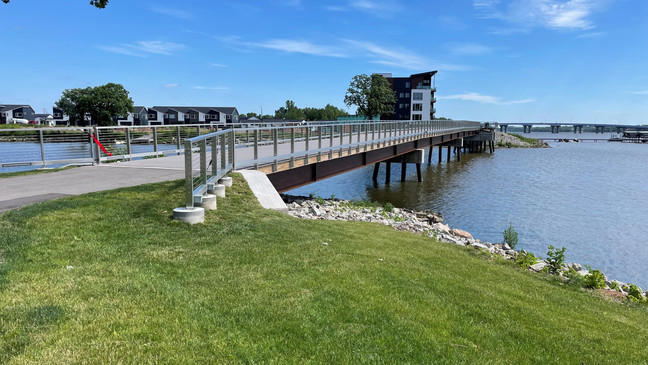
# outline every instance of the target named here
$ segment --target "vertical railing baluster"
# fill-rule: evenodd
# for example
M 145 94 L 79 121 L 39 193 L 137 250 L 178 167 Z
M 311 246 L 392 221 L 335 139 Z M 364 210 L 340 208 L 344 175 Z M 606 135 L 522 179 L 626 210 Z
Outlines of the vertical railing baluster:
M 271 130 L 273 131 L 273 143 L 274 161 L 273 166 L 272 168 L 273 172 L 278 170 L 278 163 L 277 159 L 278 151 L 278 129 L 274 128 L 276 129 Z
M 207 183 L 207 169 L 206 154 L 207 144 L 205 139 L 204 139 L 200 141 L 200 150 L 199 154 L 200 162 L 200 184 L 202 185 L 206 185 Z
M 45 168 L 46 166 L 46 162 L 44 146 L 44 141 L 43 130 L 41 129 L 39 129 L 39 136 L 40 148 L 42 163 L 42 167 Z
M 181 135 L 180 126 L 177 126 L 176 129 L 176 140 L 177 154 L 180 155 L 181 145 Z M 155 128 L 154 126 L 153 128 Z
M 322 128 L 321 124 L 318 128 L 318 151 L 317 160 L 318 162 L 321 161 L 322 153 L 321 149 L 322 149 Z
M 218 175 L 218 138 L 219 137 L 215 136 L 211 138 L 211 159 L 212 177 L 214 177 Z
M 157 153 L 158 149 L 158 133 L 157 128 L 154 127 L 153 129 L 153 133 L 154 151 L 155 152 Z
M 341 124 L 339 127 L 339 157 L 342 157 L 343 149 L 343 147 L 342 147 L 344 143 L 343 140 L 344 135 L 344 131 L 346 124 Z
M 334 125 L 332 125 L 328 128 L 330 129 L 329 140 L 329 156 L 328 158 L 329 160 L 333 158 L 333 148 L 334 130 Z
M 126 146 L 127 150 L 128 160 L 131 160 L 131 156 L 132 152 L 131 147 L 131 137 L 130 128 L 126 128 Z
M 192 145 L 190 141 L 186 139 L 185 143 L 185 147 L 184 151 L 185 155 L 185 202 L 186 208 L 190 209 L 194 207 L 193 196 L 193 180 L 192 157 Z
M 226 138 L 225 134 L 220 135 L 221 155 L 220 161 L 221 165 L 221 170 L 226 170 L 227 164 L 227 149 Z
M 236 158 L 235 151 L 236 139 L 235 132 L 235 128 L 232 126 L 230 137 L 230 161 L 232 171 L 236 170 L 236 165 L 235 156 Z
M 290 129 L 290 144 L 291 154 L 289 162 L 289 167 L 292 168 L 294 167 L 294 163 L 295 159 L 294 160 L 295 148 L 295 128 L 293 127 L 291 128 Z
M 254 132 L 254 150 L 253 148 L 254 154 L 254 160 L 255 162 L 254 167 L 256 171 L 258 168 L 258 150 L 259 134 L 260 134 L 258 129 L 255 129 Z
M 310 133 L 311 127 L 307 125 L 306 130 L 305 149 L 305 154 L 304 163 L 305 165 L 309 163 L 309 153 L 310 137 Z

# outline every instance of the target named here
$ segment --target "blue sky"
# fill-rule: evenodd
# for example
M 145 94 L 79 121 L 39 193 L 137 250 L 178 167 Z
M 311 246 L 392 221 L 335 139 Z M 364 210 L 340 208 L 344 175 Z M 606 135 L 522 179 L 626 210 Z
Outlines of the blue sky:
M 202 105 L 237 106 L 240 112 L 272 112 L 290 98 L 300 106 L 322 106 L 328 103 L 343 107 L 343 95 L 353 74 L 384 72 L 402 75 L 437 69 L 437 115 L 446 117 L 490 121 L 560 121 L 648 123 L 648 1 L 638 0 L 326 0 L 290 0 L 260 1 L 244 0 L 164 1 L 114 0 L 103 10 L 92 8 L 86 0 L 13 0 L 7 5 L 0 3 L 2 78 L 0 103 L 29 103 L 39 112 L 50 107 L 64 89 L 115 82 L 125 85 L 137 105 Z

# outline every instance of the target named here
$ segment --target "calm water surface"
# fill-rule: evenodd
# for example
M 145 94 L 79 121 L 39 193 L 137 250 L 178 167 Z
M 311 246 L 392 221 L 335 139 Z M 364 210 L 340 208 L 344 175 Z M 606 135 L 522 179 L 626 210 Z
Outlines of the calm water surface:
M 384 186 L 384 168 L 381 168 L 378 187 L 372 184 L 372 167 L 357 170 L 291 191 L 295 195 L 317 194 L 323 197 L 335 196 L 344 199 L 368 199 L 414 209 L 428 209 L 442 213 L 447 224 L 467 230 L 480 239 L 491 242 L 501 242 L 503 230 L 511 223 L 519 233 L 519 249 L 526 249 L 544 257 L 549 244 L 567 247 L 567 261 L 588 264 L 603 271 L 609 278 L 638 284 L 644 288 L 648 287 L 648 211 L 648 145 L 613 143 L 552 143 L 551 149 L 498 149 L 495 154 L 467 155 L 459 162 L 436 164 L 436 149 L 433 155 L 433 165 L 423 169 L 423 183 L 417 183 L 413 165 L 408 172 L 408 181 L 400 184 L 400 166 L 392 165 L 392 182 L 390 186 Z M 606 138 L 610 135 L 575 135 L 560 133 L 561 138 Z

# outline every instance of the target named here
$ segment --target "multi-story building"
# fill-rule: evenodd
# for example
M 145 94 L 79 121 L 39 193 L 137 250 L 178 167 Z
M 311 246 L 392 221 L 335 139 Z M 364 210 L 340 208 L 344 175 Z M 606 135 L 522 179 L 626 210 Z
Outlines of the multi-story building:
M 146 107 L 142 106 L 134 106 L 133 112 L 129 112 L 126 117 L 120 117 L 117 121 L 118 125 L 128 125 L 132 126 L 137 125 L 149 125 L 148 118 L 148 111 Z
M 70 117 L 65 114 L 64 114 L 63 110 L 57 107 L 53 107 L 53 111 L 52 115 L 54 124 L 58 126 L 62 125 L 65 126 L 69 125 L 69 118 Z
M 0 104 L 0 124 L 11 124 L 15 123 L 15 119 L 25 120 L 29 121 L 33 121 L 35 112 L 31 106 L 27 105 L 4 105 Z
M 156 122 L 156 124 L 197 124 L 220 123 L 234 123 L 238 122 L 239 113 L 235 107 L 205 107 L 183 106 L 155 106 L 148 109 L 148 118 L 149 122 Z
M 436 99 L 435 96 L 436 89 L 435 84 L 435 77 L 437 70 L 428 72 L 413 74 L 408 77 L 393 77 L 391 73 L 382 74 L 389 82 L 396 95 L 396 100 L 394 114 L 386 117 L 390 119 L 403 120 L 434 120 L 436 111 L 435 106 Z

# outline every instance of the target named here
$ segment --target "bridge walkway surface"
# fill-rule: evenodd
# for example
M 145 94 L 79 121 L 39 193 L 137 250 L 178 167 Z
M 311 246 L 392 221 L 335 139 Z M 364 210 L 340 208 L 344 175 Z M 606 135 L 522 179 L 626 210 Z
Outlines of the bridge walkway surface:
M 165 157 L 112 162 L 80 167 L 53 172 L 4 178 L 0 178 L 0 212 L 39 202 L 75 195 L 152 183 L 182 179 L 187 177 L 186 165 L 187 159 L 184 153 Z M 311 164 L 315 166 L 317 162 L 333 162 L 373 151 L 378 154 L 380 149 L 394 148 L 394 153 L 399 152 L 397 146 L 413 143 L 414 138 L 379 143 L 368 133 L 354 133 L 332 136 L 312 137 L 308 139 L 308 147 L 305 138 L 280 140 L 276 143 L 260 143 L 256 145 L 238 140 L 224 147 L 219 145 L 215 154 L 208 153 L 207 163 L 211 166 L 211 159 L 215 157 L 218 165 L 224 154 L 229 167 L 233 164 L 239 168 L 257 169 L 269 175 L 302 167 Z M 191 158 L 192 162 L 191 176 L 195 178 L 201 174 L 200 154 L 192 150 Z M 450 133 L 451 139 L 443 139 L 442 134 L 435 135 L 438 141 L 433 143 L 431 138 L 421 148 L 458 138 L 464 134 Z M 359 166 L 344 167 L 345 171 Z M 375 141 L 377 146 L 367 147 Z M 234 145 L 235 154 L 229 150 Z M 234 161 L 229 160 L 234 155 Z

